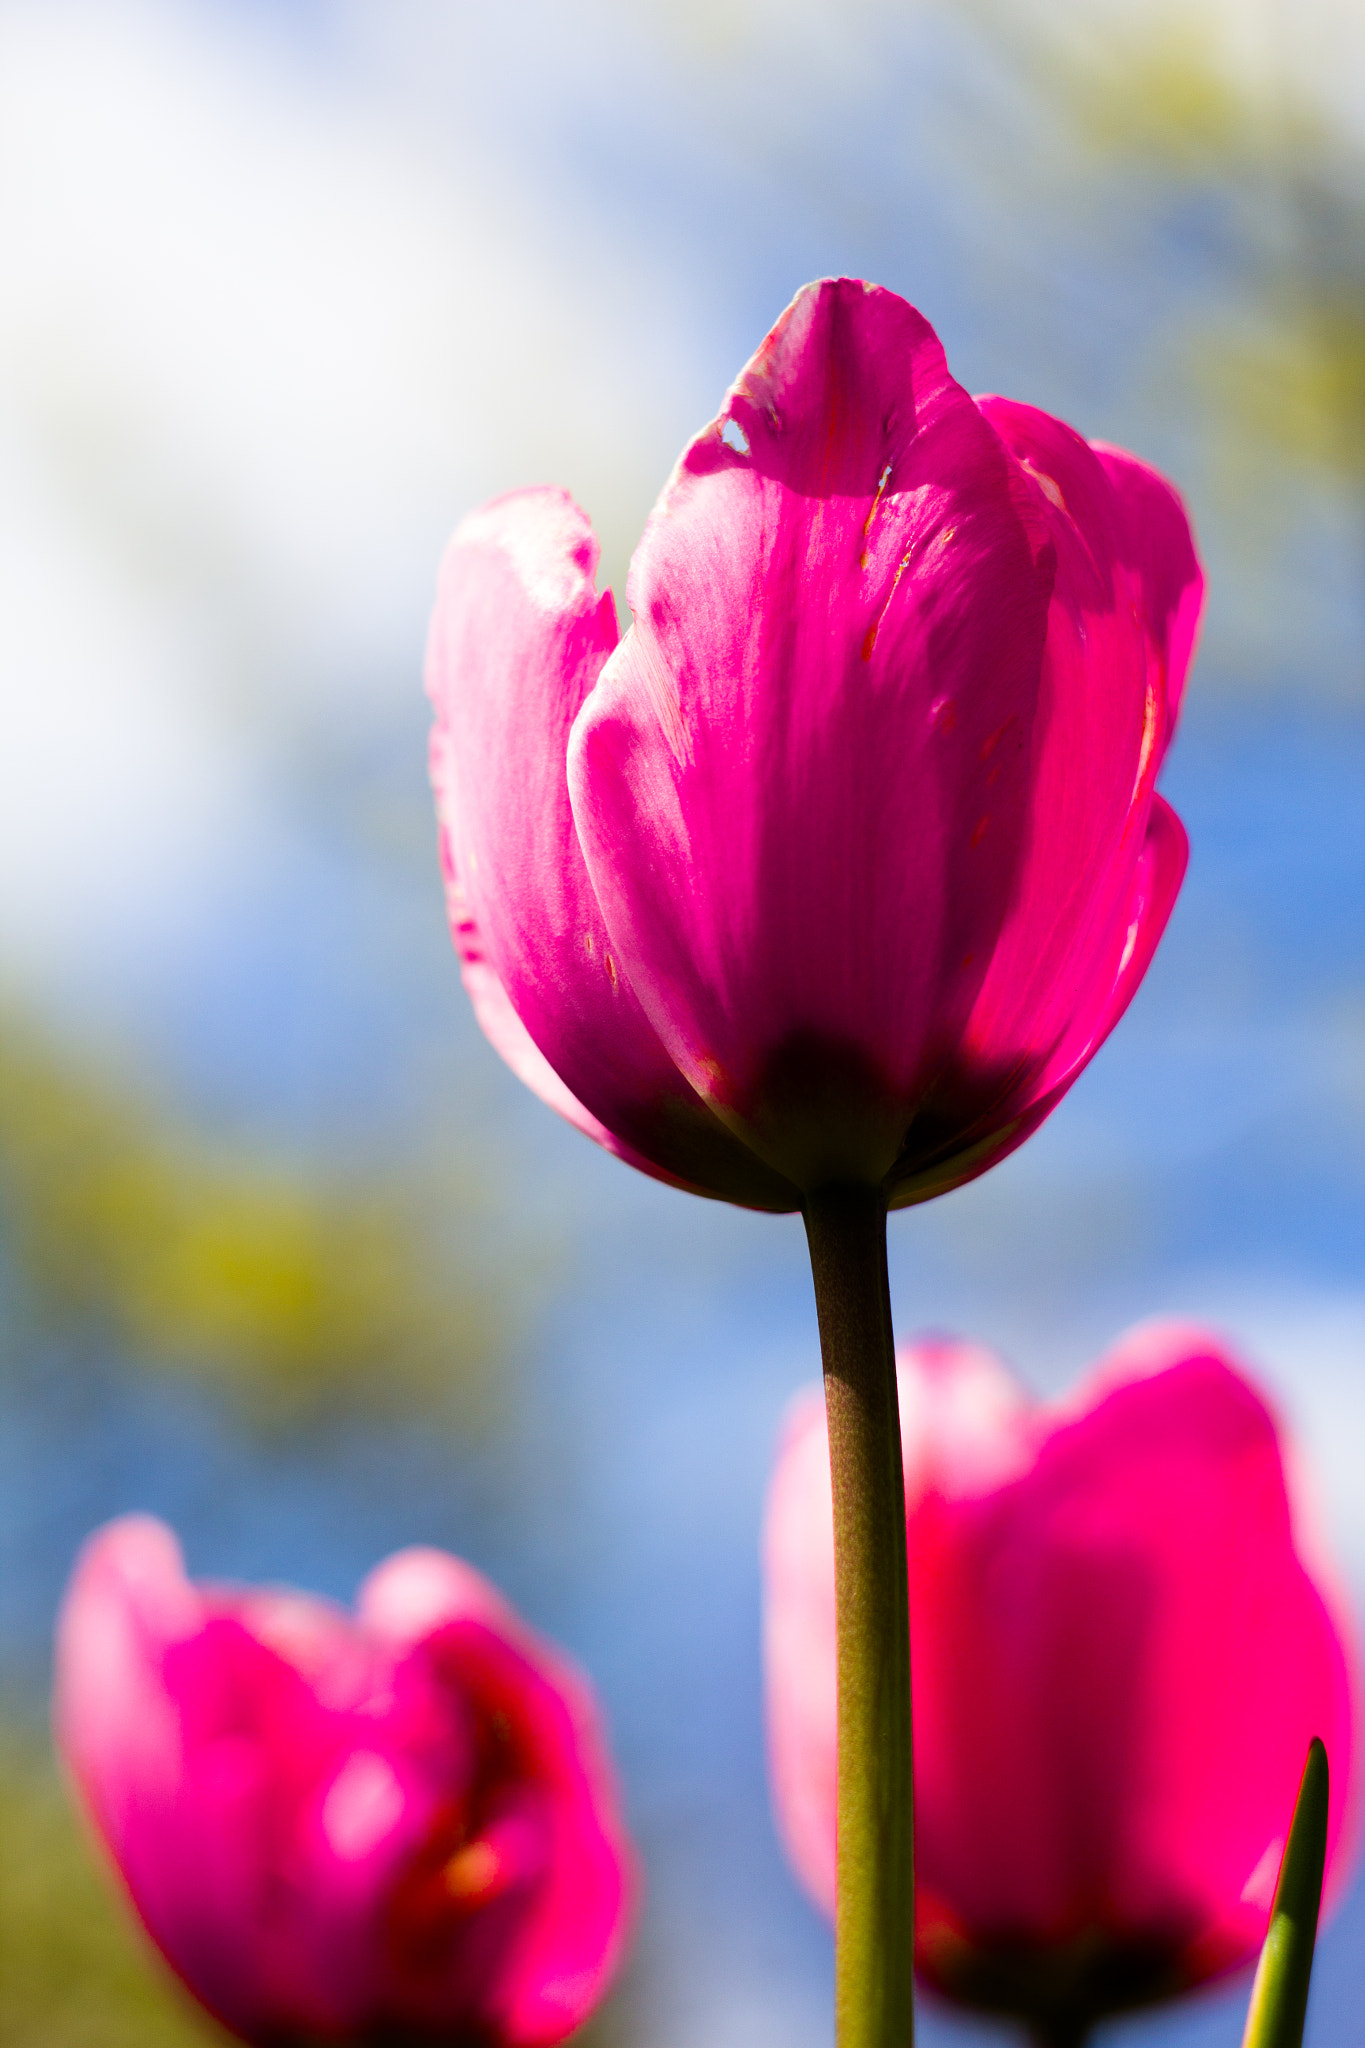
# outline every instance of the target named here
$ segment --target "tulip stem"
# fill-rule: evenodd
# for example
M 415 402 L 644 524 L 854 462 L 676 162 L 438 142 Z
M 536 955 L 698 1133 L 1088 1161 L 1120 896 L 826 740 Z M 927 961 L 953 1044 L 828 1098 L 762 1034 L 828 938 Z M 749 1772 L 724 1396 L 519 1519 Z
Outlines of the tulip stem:
M 886 1203 L 876 1189 L 837 1185 L 808 1196 L 804 1209 L 822 1347 L 834 1502 L 838 1679 L 836 2039 L 839 2048 L 911 2048 L 913 2037 L 913 1803 L 909 1627 L 904 1490 L 894 1350 L 886 1259 Z

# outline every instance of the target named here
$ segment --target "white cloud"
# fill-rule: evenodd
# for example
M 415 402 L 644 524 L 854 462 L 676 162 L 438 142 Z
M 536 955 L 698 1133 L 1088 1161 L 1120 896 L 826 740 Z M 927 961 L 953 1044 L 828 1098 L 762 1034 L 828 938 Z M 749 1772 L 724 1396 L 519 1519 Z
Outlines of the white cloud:
M 663 404 L 670 366 L 640 345 L 652 288 L 643 267 L 560 217 L 554 192 L 519 191 L 498 162 L 458 142 L 432 153 L 338 68 L 304 63 L 258 21 L 154 0 L 13 4 L 0 8 L 0 226 L 8 271 L 0 329 L 0 540 L 12 598 L 3 635 L 6 744 L 0 769 L 0 965 L 38 974 L 120 925 L 135 934 L 168 896 L 209 886 L 251 839 L 271 718 L 325 718 L 347 690 L 416 693 L 425 604 L 444 534 L 473 500 L 526 481 L 562 480 L 597 514 L 618 560 L 675 451 Z M 671 363 L 686 353 L 685 323 L 672 322 Z

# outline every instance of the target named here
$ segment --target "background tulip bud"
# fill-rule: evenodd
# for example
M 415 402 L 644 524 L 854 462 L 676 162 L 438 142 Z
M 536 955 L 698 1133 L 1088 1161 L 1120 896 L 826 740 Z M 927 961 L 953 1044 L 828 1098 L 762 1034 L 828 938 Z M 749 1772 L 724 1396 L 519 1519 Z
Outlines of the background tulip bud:
M 628 1857 L 594 1705 L 585 1682 L 520 1623 L 493 1588 L 466 1564 L 433 1549 L 397 1553 L 364 1582 L 354 1617 L 302 1593 L 190 1584 L 170 1530 L 137 1515 L 110 1524 L 86 1544 L 65 1599 L 58 1636 L 55 1724 L 60 1752 L 152 1938 L 198 1998 L 237 2035 L 255 2042 L 551 2044 L 574 2030 L 598 2002 L 621 1954 L 627 1906 Z
M 989 1351 L 941 1340 L 904 1347 L 899 1357 L 908 1533 L 917 1820 L 916 1966 L 936 1989 L 966 2004 L 1016 2014 L 1055 2038 L 1077 2038 L 1098 2017 L 1184 1990 L 1257 1955 L 1309 1740 L 1320 1735 L 1331 1759 L 1328 1893 L 1345 1875 L 1356 1738 L 1346 1632 L 1270 1412 L 1215 1338 L 1192 1326 L 1151 1325 L 1124 1339 L 1069 1401 L 1036 1407 Z M 830 1489 L 824 1418 L 814 1397 L 793 1413 L 771 1487 L 765 1536 L 766 1654 L 772 1782 L 780 1827 L 799 1876 L 827 1910 L 834 1894 L 835 1651 Z
M 872 1185 L 895 1207 L 957 1186 L 1021 1143 L 1054 1106 L 1124 1011 L 1162 933 L 1185 868 L 1184 830 L 1154 788 L 1194 648 L 1204 585 L 1180 499 L 1155 471 L 1028 406 L 967 395 L 923 316 L 890 291 L 840 278 L 801 291 L 675 467 L 636 550 L 626 590 L 634 621 L 621 639 L 611 595 L 596 593 L 597 543 L 587 519 L 562 491 L 528 490 L 494 501 L 462 523 L 442 564 L 426 677 L 436 714 L 431 756 L 452 927 L 480 1023 L 516 1071 L 563 1115 L 639 1168 L 700 1192 L 779 1211 L 829 1183 Z

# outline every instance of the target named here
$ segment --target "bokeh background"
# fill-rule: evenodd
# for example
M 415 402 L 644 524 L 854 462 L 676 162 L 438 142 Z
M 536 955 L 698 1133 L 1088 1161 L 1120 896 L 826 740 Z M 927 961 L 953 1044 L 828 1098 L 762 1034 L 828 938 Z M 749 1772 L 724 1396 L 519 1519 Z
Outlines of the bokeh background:
M 781 1863 L 763 1787 L 756 1544 L 765 1475 L 785 1402 L 818 1364 L 800 1225 L 693 1202 L 619 1168 L 522 1093 L 472 1026 L 445 933 L 425 779 L 421 652 L 435 562 L 453 522 L 484 495 L 543 479 L 565 483 L 596 517 L 613 585 L 672 459 L 800 282 L 847 270 L 899 289 L 934 320 L 963 382 L 1033 400 L 1164 465 L 1191 499 L 1212 578 L 1205 646 L 1164 784 L 1189 826 L 1194 859 L 1166 942 L 1124 1025 L 1040 1135 L 986 1180 L 891 1224 L 897 1325 L 959 1329 L 997 1344 L 1040 1391 L 1060 1389 L 1130 1320 L 1174 1309 L 1225 1328 L 1301 1432 L 1358 1613 L 1365 1605 L 1365 1224 L 1363 562 L 1365 18 L 1345 0 L 965 0 L 506 0 L 0 0 L 0 532 L 5 740 L 0 766 L 0 1315 L 3 1319 L 4 2035 L 11 2048 L 181 2048 L 210 2039 L 108 1899 L 49 1765 L 43 1723 L 52 1612 L 81 1537 L 116 1511 L 151 1508 L 181 1531 L 195 1573 L 294 1581 L 344 1598 L 385 1551 L 426 1540 L 469 1555 L 589 1667 L 606 1701 L 650 1886 L 634 1963 L 594 2036 L 618 2048 L 803 2048 L 829 2040 L 830 1940 Z M 1312 2048 L 1365 2042 L 1365 1885 L 1357 1882 L 1320 1945 Z M 1246 1986 L 1108 2030 L 1108 2048 L 1233 2048 Z M 931 2048 L 1003 2037 L 929 2010 Z

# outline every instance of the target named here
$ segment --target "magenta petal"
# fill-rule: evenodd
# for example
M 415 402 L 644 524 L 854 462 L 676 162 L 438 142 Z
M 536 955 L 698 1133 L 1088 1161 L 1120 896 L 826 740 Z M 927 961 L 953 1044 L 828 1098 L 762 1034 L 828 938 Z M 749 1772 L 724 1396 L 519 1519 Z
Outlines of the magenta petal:
M 809 1893 L 832 1918 L 836 1894 L 837 1737 L 836 1599 L 829 1448 L 823 1394 L 812 1388 L 796 1398 L 789 1409 L 768 1493 L 763 1532 L 763 1650 L 766 1681 L 768 1765 L 776 1820 L 792 1864 Z
M 1097 949 L 1092 976 L 1076 1007 L 1071 1024 L 1040 1079 L 1040 1093 L 1055 1101 L 1118 1023 L 1142 982 L 1171 915 L 1188 865 L 1188 839 L 1179 817 L 1159 793 L 1152 798 L 1145 837 L 1127 899 L 1110 928 L 1108 946 Z
M 889 1199 L 892 1208 L 911 1205 L 966 1183 L 1016 1150 L 1045 1120 L 1122 1017 L 1144 977 L 1170 916 L 1188 864 L 1188 841 L 1179 817 L 1157 794 L 1151 800 L 1146 836 L 1126 901 L 1113 919 L 1104 943 L 1096 945 L 1084 984 L 1076 993 L 1069 1022 L 1048 1055 L 1019 1057 L 1011 1067 L 999 1062 L 999 1093 L 978 1100 L 975 1122 L 969 1110 L 954 1125 L 954 1141 L 941 1160 L 929 1160 L 893 1183 Z M 1008 1012 L 1004 1022 L 990 1007 L 1001 983 L 991 982 L 983 993 L 967 1039 L 998 1045 L 1007 1039 L 1006 1026 L 1018 1016 L 1007 980 L 1002 985 Z M 983 1057 L 979 1072 L 990 1071 Z
M 261 2019 L 268 1966 L 253 1926 L 261 1872 L 252 1836 L 265 1779 L 255 1747 L 214 1711 L 211 1666 L 234 1654 L 242 1631 L 217 1622 L 199 1590 L 187 1583 L 173 1534 L 148 1516 L 128 1516 L 100 1531 L 84 1548 L 63 1606 L 58 1633 L 54 1731 L 60 1748 L 152 1938 L 200 1999 L 230 2026 L 246 2030 Z
M 1132 601 L 1118 561 L 1119 507 L 1099 459 L 1069 427 L 1032 408 L 992 398 L 979 403 L 1037 488 L 1040 508 L 1052 532 L 1057 562 L 1033 751 L 1029 841 L 1018 871 L 1016 891 L 969 1034 L 979 1058 L 1011 1062 L 1049 1057 L 1064 1031 L 1076 1022 L 1077 991 L 1124 912 L 1141 852 L 1166 717 L 1158 679 L 1149 672 L 1145 637 L 1133 628 Z
M 598 1144 L 641 1171 L 667 1181 L 673 1178 L 625 1145 L 575 1098 L 529 1035 L 488 958 L 450 849 L 453 807 L 442 795 L 449 786 L 440 765 L 445 749 L 445 736 L 438 728 L 431 737 L 432 778 L 438 793 L 438 816 L 449 923 L 461 966 L 461 978 L 482 1031 L 519 1080 L 559 1115 Z
M 1197 644 L 1204 599 L 1204 577 L 1194 545 L 1192 529 L 1180 496 L 1163 476 L 1123 449 L 1096 442 L 1093 449 L 1109 478 L 1119 506 L 1117 551 L 1130 580 L 1166 705 L 1166 726 L 1162 749 L 1174 730 L 1186 681 Z
M 483 1723 L 496 1725 L 519 1771 L 515 1795 L 494 1812 L 481 1836 L 508 1867 L 500 1880 L 525 1899 L 500 1975 L 486 2003 L 490 2038 L 531 2047 L 558 2042 L 584 2023 L 619 1967 L 630 1917 L 631 1852 L 617 1818 L 617 1791 L 590 1690 L 574 1668 L 521 1626 L 495 1628 L 466 1619 L 433 1634 L 421 1654 L 426 1664 L 477 1704 Z M 490 1913 L 510 1894 L 494 1892 Z
M 636 623 L 605 666 L 573 729 L 569 773 L 579 837 L 618 957 L 661 1039 L 694 1088 L 760 1153 L 803 1188 L 838 1178 L 879 1181 L 895 1161 L 912 1108 L 958 1042 L 1008 910 L 1027 818 L 1033 721 L 1053 565 L 1044 522 L 1024 479 L 947 367 L 929 324 L 893 294 L 842 279 L 803 290 L 735 384 L 723 413 L 685 452 L 636 552 L 628 591 Z
M 506 1601 L 483 1575 L 462 1560 L 433 1547 L 415 1546 L 393 1554 L 367 1576 L 356 1597 L 357 1617 L 366 1630 L 396 1652 L 405 1652 L 434 1630 L 454 1621 L 472 1620 L 504 1629 L 520 1627 Z
M 63 1607 L 56 1652 L 64 1676 L 54 1715 L 59 1746 L 117 1857 L 133 1851 L 139 1813 L 156 1798 L 173 1798 L 182 1762 L 173 1714 L 159 1684 L 160 1663 L 170 1646 L 195 1635 L 203 1619 L 200 1597 L 185 1578 L 179 1547 L 171 1531 L 149 1516 L 129 1516 L 109 1525 L 83 1548 Z
M 569 805 L 564 755 L 570 726 L 617 638 L 613 601 L 595 590 L 598 545 L 587 520 L 564 492 L 542 488 L 500 499 L 464 521 L 444 560 L 428 652 L 428 688 L 437 712 L 431 757 L 441 823 L 451 922 L 482 1025 L 516 1071 L 569 1120 L 640 1167 L 682 1185 L 761 1208 L 792 1209 L 799 1197 L 733 1140 L 681 1076 L 644 1014 L 613 948 L 583 862 Z
M 1170 725 L 1166 658 L 1144 621 L 1146 603 L 1128 571 L 1131 507 L 1114 489 L 1109 468 L 1072 429 L 1036 409 L 994 397 L 977 401 L 1021 467 L 1052 535 L 1056 569 L 1032 748 L 1029 834 L 1019 856 L 1015 892 L 962 1042 L 911 1127 L 892 1195 L 895 1205 L 922 1199 L 980 1173 L 1022 1142 L 1046 1116 L 1122 1014 L 1151 958 L 1184 873 L 1186 840 L 1177 819 L 1152 789 Z M 1173 492 L 1161 501 L 1180 523 L 1189 564 L 1194 552 Z

